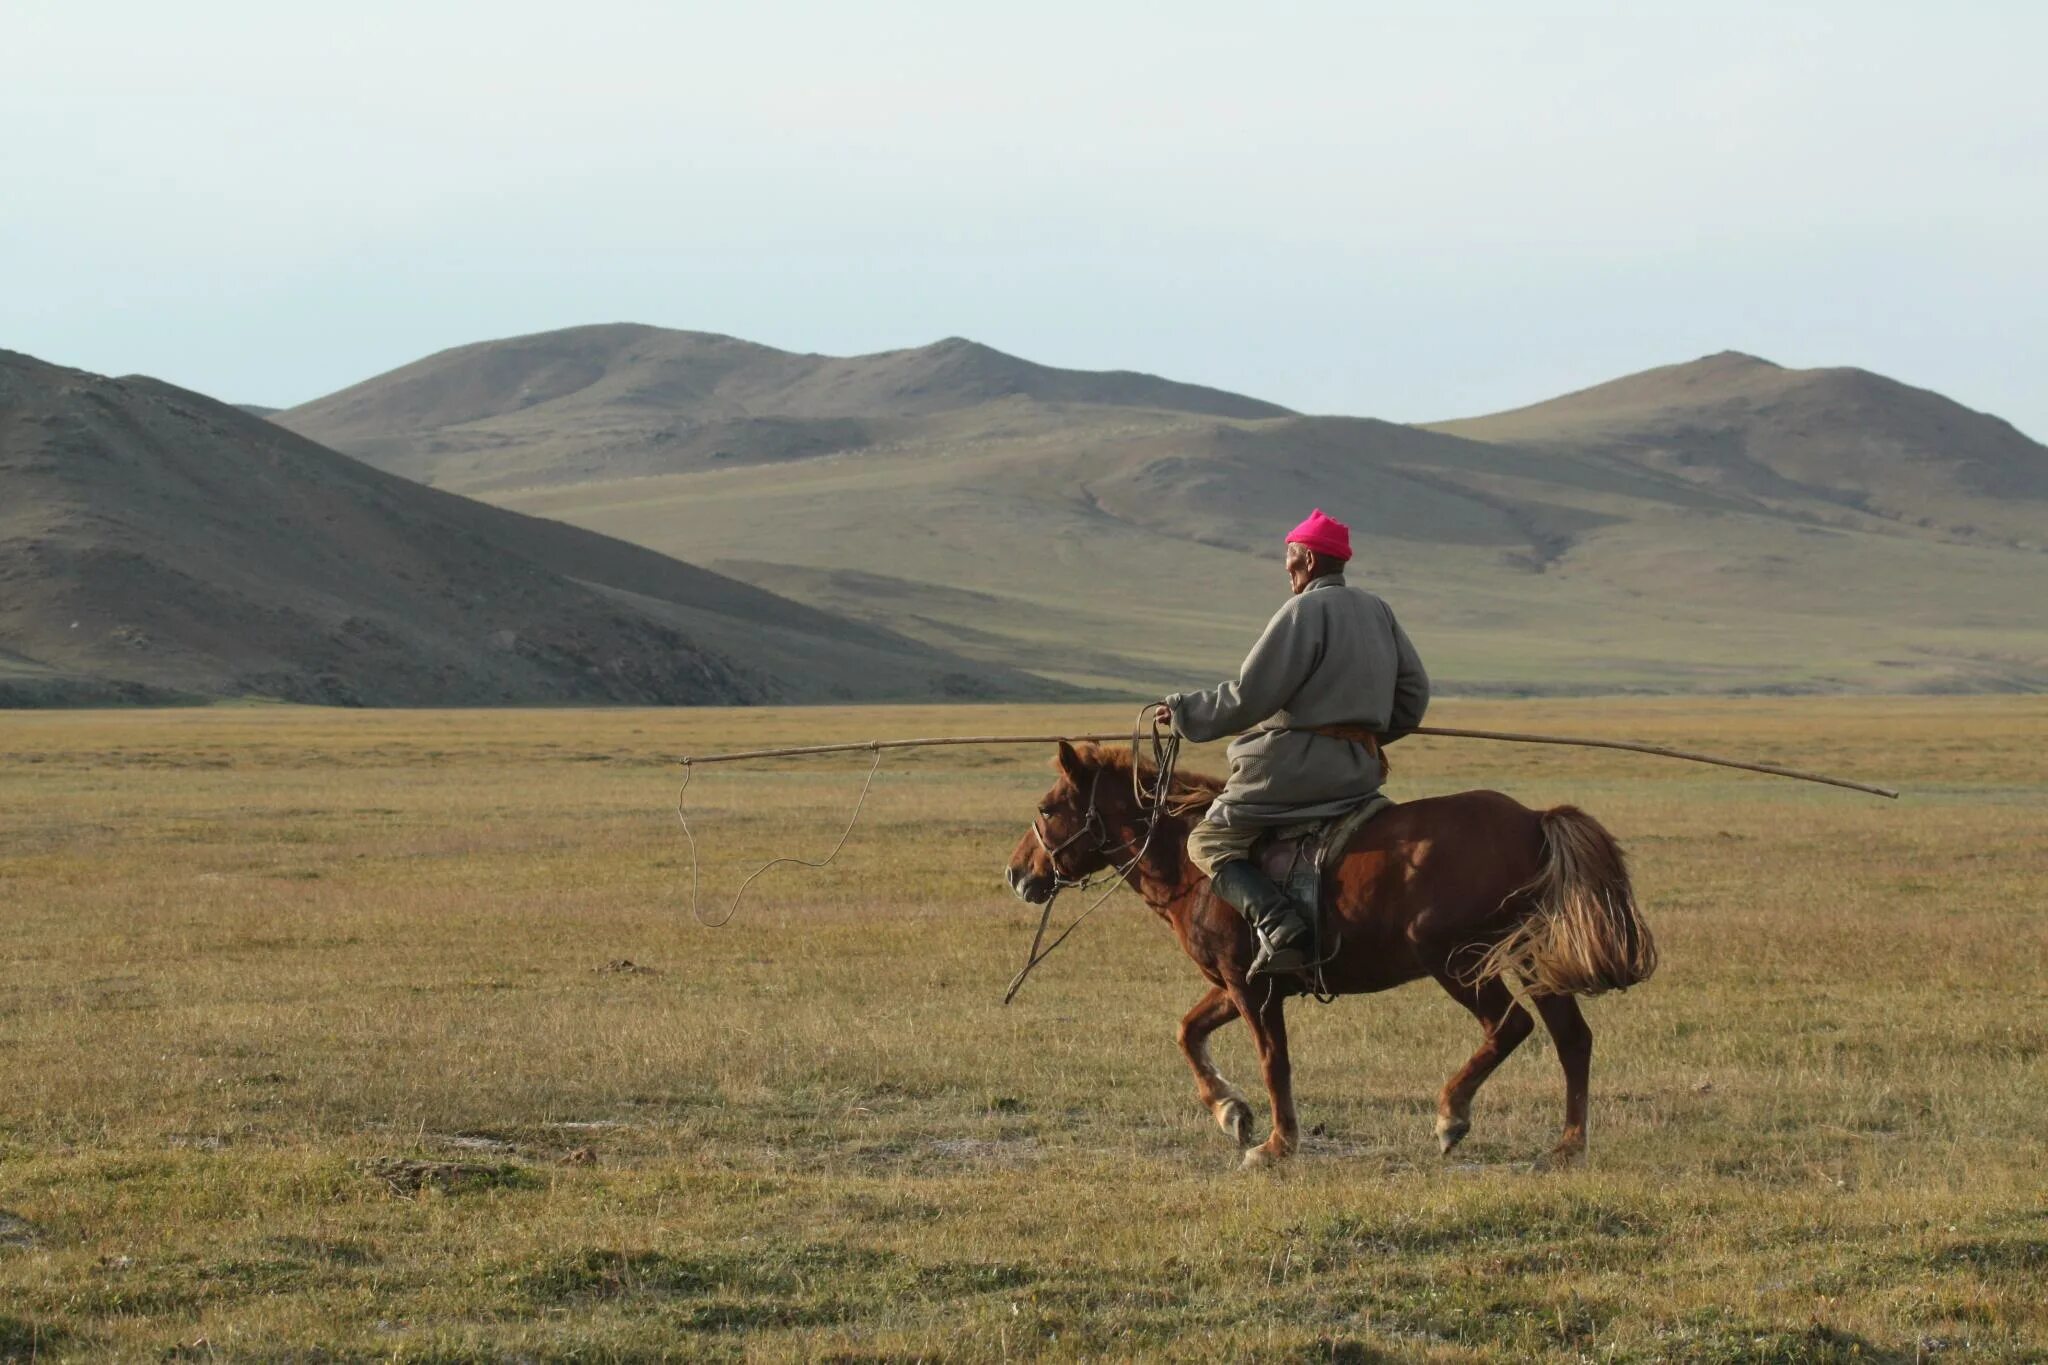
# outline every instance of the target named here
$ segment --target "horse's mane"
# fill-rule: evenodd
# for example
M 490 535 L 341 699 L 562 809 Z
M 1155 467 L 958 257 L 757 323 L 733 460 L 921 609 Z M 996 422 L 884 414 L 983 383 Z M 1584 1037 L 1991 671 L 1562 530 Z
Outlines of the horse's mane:
M 1198 816 L 1207 810 L 1224 786 L 1223 780 L 1209 775 L 1182 771 L 1176 768 L 1169 794 L 1173 814 Z M 1101 771 L 1115 773 L 1129 778 L 1135 769 L 1138 776 L 1149 783 L 1156 769 L 1151 761 L 1135 757 L 1127 747 L 1108 747 L 1092 742 L 1083 742 L 1073 746 L 1085 766 Z

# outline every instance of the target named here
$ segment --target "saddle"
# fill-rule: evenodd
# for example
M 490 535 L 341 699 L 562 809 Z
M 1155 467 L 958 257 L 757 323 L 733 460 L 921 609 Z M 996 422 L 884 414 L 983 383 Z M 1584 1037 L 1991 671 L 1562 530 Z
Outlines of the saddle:
M 1367 822 L 1396 803 L 1377 791 L 1357 805 L 1330 818 L 1305 834 L 1277 831 L 1262 838 L 1250 852 L 1255 864 L 1300 904 L 1314 908 L 1318 941 L 1323 940 L 1321 920 L 1327 911 L 1323 894 L 1326 874 L 1336 866 L 1350 843 Z
M 1318 943 L 1323 941 L 1322 920 L 1326 911 L 1322 893 L 1324 873 L 1334 866 L 1360 827 L 1394 802 L 1377 791 L 1356 806 L 1333 817 L 1308 834 L 1283 838 L 1276 832 L 1254 845 L 1251 856 L 1266 875 L 1299 903 L 1312 909 Z M 1304 727 L 1311 733 L 1360 745 L 1368 755 L 1380 762 L 1383 781 L 1388 768 L 1380 735 L 1366 726 L 1346 724 Z

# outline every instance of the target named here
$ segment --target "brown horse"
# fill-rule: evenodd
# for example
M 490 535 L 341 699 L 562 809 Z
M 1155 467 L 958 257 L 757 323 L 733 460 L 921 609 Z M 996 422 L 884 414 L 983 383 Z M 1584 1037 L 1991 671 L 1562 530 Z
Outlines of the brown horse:
M 1445 1154 L 1467 1134 L 1473 1094 L 1533 1029 L 1533 1020 L 1506 982 L 1514 978 L 1555 1041 L 1566 1082 L 1564 1132 L 1547 1160 L 1567 1163 L 1585 1151 L 1591 1034 L 1574 997 L 1642 982 L 1655 969 L 1655 946 L 1636 906 L 1621 850 L 1601 824 L 1572 806 L 1533 811 L 1497 791 L 1470 791 L 1395 805 L 1367 822 L 1324 885 L 1337 952 L 1324 968 L 1323 986 L 1334 994 L 1368 993 L 1431 977 L 1480 1021 L 1485 1040 L 1440 1092 L 1436 1133 Z M 1245 1166 L 1267 1165 L 1290 1156 L 1299 1142 L 1284 1017 L 1285 1000 L 1306 987 L 1295 979 L 1245 981 L 1256 947 L 1242 916 L 1209 893 L 1207 879 L 1185 857 L 1185 835 L 1222 787 L 1215 779 L 1182 775 L 1156 813 L 1138 793 L 1133 756 L 1121 751 L 1060 743 L 1056 781 L 1009 861 L 1008 883 L 1027 903 L 1044 904 L 1060 887 L 1106 869 L 1125 869 L 1124 880 L 1167 922 L 1212 987 L 1181 1020 L 1178 1042 L 1194 1072 L 1200 1101 L 1246 1152 Z M 1250 1148 L 1252 1111 L 1209 1059 L 1207 1040 L 1214 1029 L 1243 1016 L 1261 1061 L 1272 1107 L 1272 1131 L 1263 1144 Z

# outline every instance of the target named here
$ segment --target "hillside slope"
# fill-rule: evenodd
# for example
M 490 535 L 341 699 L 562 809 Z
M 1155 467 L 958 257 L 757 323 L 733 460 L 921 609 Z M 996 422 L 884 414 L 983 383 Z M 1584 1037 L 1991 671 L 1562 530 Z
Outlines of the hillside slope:
M 150 379 L 111 380 L 0 351 L 0 700 L 153 699 L 176 693 L 265 696 L 346 704 L 469 704 L 556 701 L 698 703 L 1046 695 L 1050 686 L 999 667 L 982 666 L 587 530 L 511 513 L 381 473 L 235 408 Z

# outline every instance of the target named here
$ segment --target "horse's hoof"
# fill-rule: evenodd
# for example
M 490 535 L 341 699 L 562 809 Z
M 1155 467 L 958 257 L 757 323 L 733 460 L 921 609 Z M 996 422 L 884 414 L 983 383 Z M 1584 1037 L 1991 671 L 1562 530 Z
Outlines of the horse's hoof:
M 1584 1143 L 1567 1141 L 1561 1143 L 1535 1162 L 1536 1171 L 1557 1171 L 1569 1169 L 1583 1164 L 1586 1150 Z
M 1466 1119 L 1453 1119 L 1440 1117 L 1436 1124 L 1436 1132 L 1440 1147 L 1440 1154 L 1447 1155 L 1466 1137 L 1470 1130 L 1470 1122 Z
M 1250 1146 L 1252 1141 L 1252 1125 L 1253 1117 L 1248 1103 L 1241 1098 L 1232 1098 L 1218 1104 L 1215 1115 L 1218 1126 L 1242 1148 Z
M 1259 1146 L 1253 1147 L 1245 1152 L 1240 1165 L 1241 1170 L 1250 1171 L 1276 1167 L 1288 1157 L 1289 1152 L 1284 1149 L 1277 1149 L 1269 1142 Z

